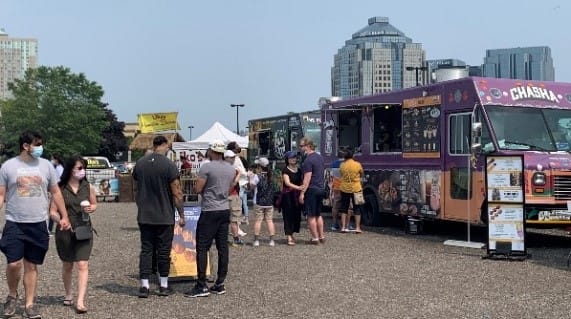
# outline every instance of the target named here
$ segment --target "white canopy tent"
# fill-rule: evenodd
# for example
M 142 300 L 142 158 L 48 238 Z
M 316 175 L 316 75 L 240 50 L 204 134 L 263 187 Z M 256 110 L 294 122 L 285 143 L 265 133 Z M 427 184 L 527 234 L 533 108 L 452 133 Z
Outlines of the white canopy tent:
M 227 144 L 228 143 L 234 141 L 238 143 L 241 148 L 248 148 L 248 137 L 238 135 L 224 127 L 223 125 L 216 121 L 208 130 L 197 138 L 191 141 L 185 142 L 177 142 L 172 144 L 173 151 L 182 150 L 204 150 L 208 148 L 210 143 L 215 140 L 220 140 Z

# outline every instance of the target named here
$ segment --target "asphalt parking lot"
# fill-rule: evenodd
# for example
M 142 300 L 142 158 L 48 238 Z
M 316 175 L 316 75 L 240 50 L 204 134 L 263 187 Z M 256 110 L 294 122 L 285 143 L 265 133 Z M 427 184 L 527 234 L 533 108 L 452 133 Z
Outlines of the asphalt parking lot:
M 182 293 L 192 286 L 192 281 L 170 282 L 176 293 L 168 297 L 151 296 L 147 299 L 137 299 L 138 277 L 139 232 L 136 222 L 136 206 L 132 203 L 101 203 L 93 219 L 98 231 L 90 264 L 90 284 L 87 302 L 89 312 L 85 315 L 76 315 L 72 308 L 61 305 L 63 289 L 60 277 L 60 264 L 53 239 L 45 264 L 41 266 L 37 300 L 44 318 L 343 318 L 571 318 L 570 292 L 571 288 L 570 272 L 566 264 L 571 245 L 571 238 L 561 231 L 531 232 L 528 237 L 528 249 L 533 257 L 522 262 L 481 259 L 484 251 L 443 245 L 444 239 L 463 239 L 466 226 L 450 224 L 426 225 L 426 235 L 407 235 L 396 221 L 388 227 L 366 229 L 362 235 L 328 232 L 326 244 L 318 246 L 300 244 L 291 247 L 286 245 L 279 213 L 275 217 L 278 234 L 276 247 L 269 247 L 263 234 L 260 247 L 245 246 L 231 249 L 230 266 L 225 295 L 193 299 L 184 297 Z M 472 232 L 473 240 L 482 240 L 483 231 L 475 227 Z M 7 289 L 4 274 L 0 289 L 0 299 L 6 297 Z M 252 243 L 251 224 L 243 228 L 249 233 L 244 239 Z M 308 232 L 304 230 L 297 238 L 308 239 Z M 5 269 L 5 259 L 1 257 L 0 268 Z M 2 211 L 0 222 L 4 225 L 4 215 Z M 19 314 L 23 312 L 21 300 Z

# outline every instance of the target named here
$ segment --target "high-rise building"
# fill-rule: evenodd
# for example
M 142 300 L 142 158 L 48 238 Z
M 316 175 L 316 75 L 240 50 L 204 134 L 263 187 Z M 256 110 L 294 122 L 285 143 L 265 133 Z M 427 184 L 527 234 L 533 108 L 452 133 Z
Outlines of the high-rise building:
M 555 73 L 550 48 L 546 46 L 539 47 L 511 48 L 486 50 L 486 55 L 483 66 L 483 76 L 487 77 L 529 80 L 555 81 Z
M 368 20 L 368 25 L 355 33 L 334 56 L 334 65 L 331 70 L 332 96 L 349 97 L 368 95 L 402 89 L 424 83 L 426 76 L 425 53 L 420 43 L 415 43 L 402 32 L 390 24 L 388 17 L 373 17 Z
M 16 38 L 9 37 L 7 33 L 2 29 L 0 29 L 0 99 L 5 99 L 11 97 L 11 93 L 8 89 L 8 83 L 23 77 L 27 69 L 36 67 L 38 48 L 36 39 Z

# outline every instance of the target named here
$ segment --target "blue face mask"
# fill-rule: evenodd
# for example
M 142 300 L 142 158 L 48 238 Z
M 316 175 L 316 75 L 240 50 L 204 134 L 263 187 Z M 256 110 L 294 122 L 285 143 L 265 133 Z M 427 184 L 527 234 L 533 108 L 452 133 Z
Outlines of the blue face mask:
M 32 151 L 30 153 L 31 156 L 35 158 L 40 158 L 42 156 L 43 152 L 43 146 L 41 145 L 39 146 L 32 146 Z

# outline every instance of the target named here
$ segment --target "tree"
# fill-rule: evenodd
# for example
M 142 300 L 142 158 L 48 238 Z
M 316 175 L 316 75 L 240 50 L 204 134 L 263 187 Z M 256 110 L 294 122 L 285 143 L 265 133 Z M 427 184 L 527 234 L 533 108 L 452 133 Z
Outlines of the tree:
M 99 146 L 97 153 L 99 155 L 107 157 L 111 162 L 117 161 L 121 158 L 126 158 L 128 149 L 127 140 L 123 133 L 123 131 L 126 123 L 118 121 L 116 116 L 111 109 L 107 108 L 107 105 L 104 106 L 106 121 L 110 124 L 102 133 L 103 138 Z M 122 157 L 117 155 L 122 154 Z
M 71 73 L 70 69 L 62 66 L 54 67 L 41 66 L 36 69 L 28 69 L 23 79 L 10 83 L 9 88 L 12 92 L 14 98 L 1 103 L 0 132 L 0 140 L 4 143 L 8 153 L 12 155 L 19 153 L 18 139 L 21 132 L 30 129 L 40 132 L 44 137 L 45 148 L 47 155 L 56 152 L 66 155 L 75 153 L 86 154 L 92 154 L 97 152 L 103 137 L 102 133 L 109 125 L 106 119 L 105 105 L 101 101 L 104 91 L 96 82 L 90 81 L 82 73 L 78 74 Z

